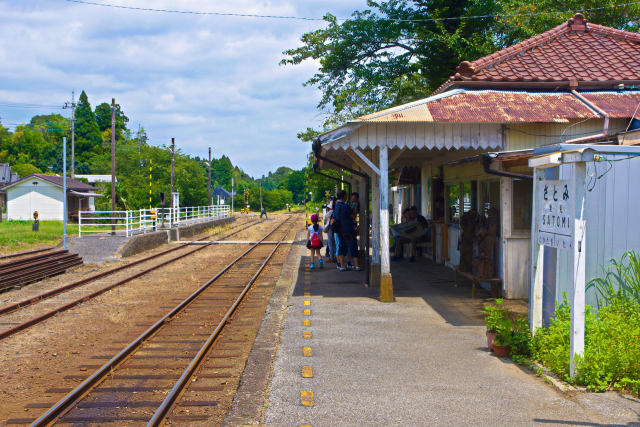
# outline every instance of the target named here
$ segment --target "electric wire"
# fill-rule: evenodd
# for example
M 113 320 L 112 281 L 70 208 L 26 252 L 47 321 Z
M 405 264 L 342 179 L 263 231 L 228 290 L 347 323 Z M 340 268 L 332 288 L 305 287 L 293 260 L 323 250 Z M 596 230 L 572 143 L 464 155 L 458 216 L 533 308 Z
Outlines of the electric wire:
M 276 15 L 224 12 L 186 10 L 143 7 L 120 5 L 109 3 L 103 3 L 81 0 L 63 0 L 67 2 L 93 6 L 105 7 L 130 10 L 150 12 L 192 15 L 211 16 L 242 17 L 270 19 L 279 19 L 313 21 L 324 21 L 325 17 L 308 17 L 298 16 Z M 536 12 L 516 14 L 493 14 L 449 17 L 433 18 L 411 19 L 393 18 L 377 17 L 377 19 L 394 22 L 432 22 L 496 18 L 504 18 L 527 17 L 550 15 L 557 15 L 581 12 L 588 12 L 639 5 L 640 1 L 612 5 L 589 8 L 559 11 Z M 337 18 L 343 21 L 349 20 L 349 18 Z

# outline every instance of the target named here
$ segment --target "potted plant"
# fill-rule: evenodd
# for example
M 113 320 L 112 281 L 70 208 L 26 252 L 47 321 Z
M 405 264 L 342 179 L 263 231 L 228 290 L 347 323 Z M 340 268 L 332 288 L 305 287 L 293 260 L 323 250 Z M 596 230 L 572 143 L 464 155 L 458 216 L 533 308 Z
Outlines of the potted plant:
M 494 341 L 494 354 L 498 357 L 506 357 L 510 356 L 511 352 L 511 347 L 513 343 L 513 337 L 512 322 L 509 316 L 505 313 L 497 328 L 496 337 Z
M 502 299 L 496 299 L 496 305 L 486 305 L 484 308 L 485 317 L 484 318 L 486 329 L 487 344 L 490 351 L 494 351 L 494 340 L 495 340 L 499 325 L 505 316 L 505 312 Z

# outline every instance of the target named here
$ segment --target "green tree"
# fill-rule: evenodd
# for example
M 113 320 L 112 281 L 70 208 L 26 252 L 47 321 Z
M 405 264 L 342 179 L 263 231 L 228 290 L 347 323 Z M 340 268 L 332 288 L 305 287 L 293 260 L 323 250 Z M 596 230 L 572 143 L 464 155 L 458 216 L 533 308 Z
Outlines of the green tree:
M 16 164 L 11 166 L 12 172 L 13 172 L 17 173 L 20 178 L 23 178 L 36 173 L 42 173 L 42 170 L 31 164 L 26 164 L 22 163 L 24 164 Z
M 231 179 L 234 169 L 234 168 L 229 158 L 224 154 L 220 159 L 216 159 L 212 160 L 212 178 L 217 184 L 222 186 L 226 189 L 231 189 Z
M 102 147 L 102 136 L 94 113 L 92 109 L 84 89 L 80 96 L 75 112 L 75 148 L 78 161 L 83 162 L 90 163 L 93 157 L 104 151 Z
M 334 15 L 326 14 L 326 27 L 301 35 L 302 46 L 285 51 L 281 64 L 299 64 L 310 59 L 319 62 L 318 71 L 304 84 L 318 87 L 323 92 L 318 108 L 328 113 L 324 128 L 340 124 L 353 117 L 426 97 L 456 71 L 456 66 L 463 60 L 471 61 L 556 26 L 571 17 L 575 11 L 618 4 L 617 0 L 537 0 L 526 2 L 515 0 L 400 0 L 378 1 L 368 0 L 368 9 L 354 12 L 350 18 L 340 23 Z M 591 11 L 586 16 L 592 22 L 637 32 L 640 5 L 633 3 L 625 6 Z M 304 140 L 313 134 L 313 130 L 309 129 L 298 136 Z M 567 13 L 548 13 L 556 11 L 572 11 Z
M 112 111 L 111 105 L 105 102 L 98 105 L 95 109 L 95 113 L 96 121 L 101 132 L 111 129 Z M 125 138 L 125 133 L 129 119 L 122 110 L 120 104 L 115 104 L 116 122 L 116 138 L 122 140 Z

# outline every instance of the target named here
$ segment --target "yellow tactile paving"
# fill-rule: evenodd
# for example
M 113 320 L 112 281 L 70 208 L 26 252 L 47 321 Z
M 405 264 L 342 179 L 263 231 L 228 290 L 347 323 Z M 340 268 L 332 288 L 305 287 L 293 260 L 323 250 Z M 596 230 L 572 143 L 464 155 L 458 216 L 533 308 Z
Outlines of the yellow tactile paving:
M 310 326 L 310 320 L 306 319 L 308 320 L 303 320 L 302 325 L 305 326 Z
M 311 305 L 311 301 L 309 300 L 305 300 L 304 302 L 303 300 L 303 305 L 305 306 L 309 306 Z
M 313 368 L 310 366 L 303 366 L 301 370 L 302 377 L 305 378 L 312 378 L 313 376 Z
M 309 309 L 304 309 L 303 311 L 303 315 L 306 316 L 310 316 L 311 314 L 311 310 Z
M 300 395 L 301 403 L 304 406 L 314 406 L 314 392 L 312 391 L 306 391 L 302 390 L 304 391 L 300 391 Z
M 312 332 L 310 331 L 303 331 L 302 334 L 303 338 L 307 339 L 311 339 L 312 337 Z
M 303 356 L 306 357 L 310 357 L 313 355 L 312 348 L 310 347 L 303 347 L 302 350 Z

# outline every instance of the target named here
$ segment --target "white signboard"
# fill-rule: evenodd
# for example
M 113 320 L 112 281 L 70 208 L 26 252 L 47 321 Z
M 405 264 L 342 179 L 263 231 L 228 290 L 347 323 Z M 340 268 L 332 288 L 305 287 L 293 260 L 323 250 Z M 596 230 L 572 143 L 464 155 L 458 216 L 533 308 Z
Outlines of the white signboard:
M 575 195 L 569 181 L 565 180 L 543 180 L 537 185 L 538 191 L 536 205 L 539 211 L 537 216 L 537 242 L 539 244 L 565 250 L 573 249 L 573 239 L 574 219 L 571 204 Z

